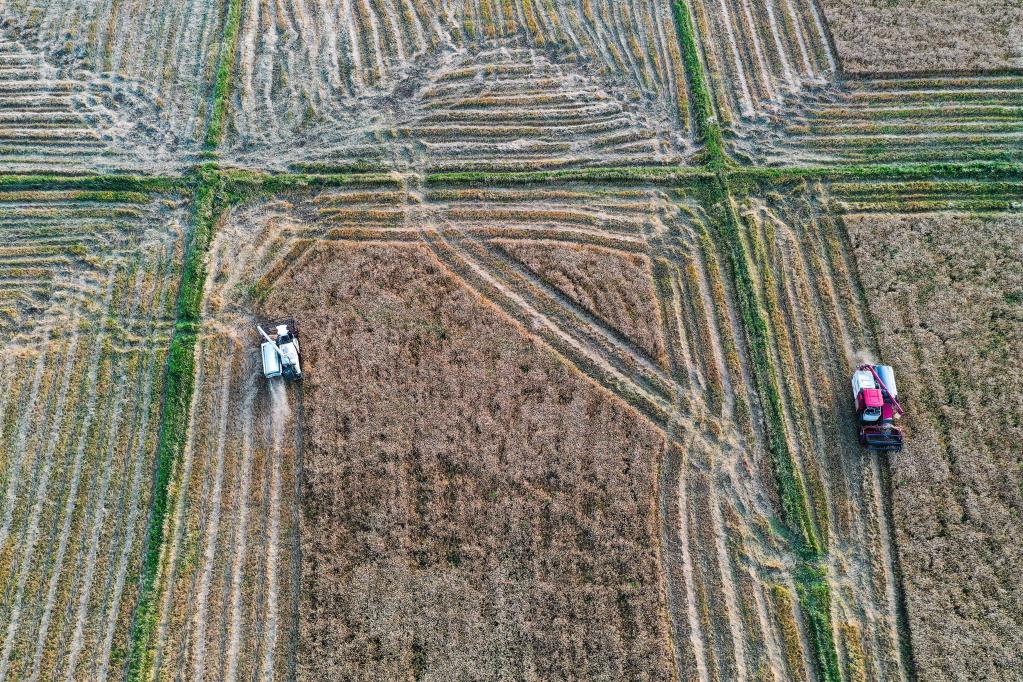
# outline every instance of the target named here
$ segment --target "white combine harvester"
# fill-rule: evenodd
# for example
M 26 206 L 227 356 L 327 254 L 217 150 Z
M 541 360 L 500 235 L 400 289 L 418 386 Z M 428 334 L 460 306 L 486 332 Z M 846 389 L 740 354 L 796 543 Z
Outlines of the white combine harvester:
M 302 376 L 300 361 L 300 347 L 293 319 L 269 325 L 273 327 L 276 333 L 272 338 L 261 326 L 257 325 L 258 330 L 264 340 L 261 346 L 262 365 L 264 376 L 269 379 L 282 376 L 288 380 L 300 380 Z

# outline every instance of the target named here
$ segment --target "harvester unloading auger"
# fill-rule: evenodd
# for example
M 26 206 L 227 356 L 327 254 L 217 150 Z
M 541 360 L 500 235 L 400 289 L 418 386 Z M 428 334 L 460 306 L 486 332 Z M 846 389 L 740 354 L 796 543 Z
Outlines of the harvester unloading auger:
M 857 368 L 852 377 L 852 386 L 859 428 L 859 441 L 862 446 L 872 450 L 883 452 L 901 452 L 903 445 L 903 431 L 894 425 L 894 420 L 904 415 L 904 411 L 897 399 L 898 394 L 893 367 L 886 365 L 863 364 Z
M 302 376 L 300 361 L 300 349 L 295 325 L 293 320 L 287 320 L 273 323 L 269 325 L 276 331 L 274 338 L 268 335 L 261 326 L 257 325 L 258 331 L 265 340 L 261 346 L 262 365 L 264 375 L 267 379 L 282 376 L 288 380 L 300 380 Z

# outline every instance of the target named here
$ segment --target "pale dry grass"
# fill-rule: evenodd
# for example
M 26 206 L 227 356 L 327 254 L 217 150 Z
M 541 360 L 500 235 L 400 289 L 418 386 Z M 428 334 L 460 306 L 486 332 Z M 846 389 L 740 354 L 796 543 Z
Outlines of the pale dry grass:
M 664 449 L 664 437 L 640 416 L 547 353 L 487 303 L 478 300 L 442 269 L 423 246 L 321 244 L 266 300 L 270 310 L 293 313 L 305 328 L 304 463 L 302 540 L 303 570 L 300 677 L 306 679 L 668 679 L 673 673 L 660 575 L 656 508 L 657 462 Z
M 1019 238 L 1023 220 L 1018 214 L 991 218 L 934 214 L 922 216 L 860 216 L 847 219 L 871 310 L 876 319 L 884 360 L 895 365 L 909 412 L 907 450 L 894 460 L 894 511 L 916 663 L 921 680 L 955 679 L 1018 680 L 1021 670 L 1023 594 L 1018 577 L 1023 566 L 1019 521 L 1023 505 L 1023 402 L 1023 254 Z
M 821 5 L 825 12 L 844 70 L 854 73 L 928 71 L 965 71 L 1023 67 L 1023 4 L 1016 0 L 865 0 L 822 0 Z

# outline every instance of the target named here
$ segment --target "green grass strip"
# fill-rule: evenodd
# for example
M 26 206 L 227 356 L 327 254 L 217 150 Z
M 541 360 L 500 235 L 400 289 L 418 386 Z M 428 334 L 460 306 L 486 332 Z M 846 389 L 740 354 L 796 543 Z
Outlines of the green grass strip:
M 704 168 L 691 166 L 673 166 L 669 167 L 632 167 L 565 169 L 545 171 L 510 172 L 439 172 L 426 174 L 425 184 L 436 185 L 513 185 L 579 181 L 617 183 L 627 184 L 634 183 L 650 183 L 662 185 L 684 185 L 694 181 L 704 181 L 714 178 L 713 174 Z
M 705 161 L 707 166 L 713 169 L 723 168 L 727 163 L 720 126 L 715 115 L 706 77 L 700 57 L 700 50 L 692 16 L 686 4 L 680 0 L 675 0 L 672 4 L 675 23 L 679 39 L 688 80 L 698 138 L 705 146 L 706 157 Z
M 242 0 L 229 0 L 212 100 L 213 104 L 204 144 L 207 152 L 213 152 L 218 148 L 223 138 L 230 93 L 231 79 L 234 66 L 241 19 Z
M 151 177 L 128 175 L 80 175 L 30 174 L 24 175 L 13 174 L 0 176 L 0 191 L 15 190 L 72 190 L 102 192 L 168 193 L 181 192 L 187 189 L 187 182 L 182 177 L 156 176 Z
M 708 186 L 708 211 L 716 228 L 716 236 L 726 253 L 746 337 L 755 388 L 760 396 L 772 465 L 779 491 L 784 521 L 799 560 L 794 576 L 801 610 L 817 664 L 818 678 L 821 682 L 842 682 L 841 670 L 832 628 L 830 590 L 824 567 L 825 551 L 811 511 L 811 501 L 789 445 L 777 369 L 772 357 L 770 328 L 758 294 L 751 267 L 751 260 L 741 233 L 744 226 L 733 205 L 723 173 L 715 186 Z
M 714 203 L 711 207 L 716 221 L 718 237 L 726 251 L 744 328 L 746 332 L 755 385 L 761 395 L 771 454 L 780 494 L 784 519 L 791 530 L 798 535 L 800 545 L 816 556 L 822 553 L 822 544 L 811 513 L 805 485 L 796 467 L 786 434 L 781 394 L 776 378 L 777 374 L 772 356 L 769 325 L 759 298 L 751 269 L 750 258 L 740 233 L 742 225 L 723 182 L 717 189 Z
M 1023 163 L 992 161 L 972 162 L 879 164 L 853 164 L 832 166 L 780 167 L 733 167 L 723 172 L 730 189 L 748 193 L 773 189 L 780 185 L 799 184 L 810 181 L 940 181 L 969 180 L 994 181 L 1015 181 L 1023 176 Z
M 206 254 L 212 240 L 215 224 L 219 215 L 217 196 L 219 177 L 215 170 L 206 168 L 198 172 L 198 185 L 193 197 L 193 229 L 189 239 L 177 303 L 177 321 L 169 355 L 156 458 L 156 468 L 142 570 L 140 595 L 135 614 L 129 658 L 127 679 L 132 682 L 141 682 L 149 679 L 154 656 L 153 639 L 158 618 L 158 598 L 160 591 L 157 578 L 164 541 L 164 529 L 169 506 L 169 489 L 174 467 L 184 453 L 194 383 L 196 342 L 198 337 L 201 299 L 206 277 Z
M 399 187 L 401 183 L 401 175 L 394 173 L 348 173 L 321 175 L 309 174 L 274 174 L 256 171 L 240 170 L 226 170 L 221 172 L 227 194 L 237 199 L 234 195 L 270 195 L 283 192 L 331 187 L 370 186 L 386 186 Z
M 803 560 L 796 570 L 794 576 L 798 599 L 807 633 L 817 664 L 818 679 L 822 682 L 842 682 L 841 667 L 833 633 L 830 589 L 823 566 L 815 557 Z

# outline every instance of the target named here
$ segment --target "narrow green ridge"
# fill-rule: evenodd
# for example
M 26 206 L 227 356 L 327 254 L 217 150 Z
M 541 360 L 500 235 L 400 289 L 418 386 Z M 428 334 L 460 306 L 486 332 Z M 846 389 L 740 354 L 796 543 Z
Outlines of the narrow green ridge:
M 242 0 L 228 0 L 228 4 L 213 94 L 213 104 L 204 142 L 206 152 L 213 154 L 222 142 L 231 86 L 231 78 L 234 68 L 241 18 Z
M 17 174 L 0 174 L 0 190 L 66 190 L 151 193 L 176 193 L 185 191 L 188 187 L 187 179 L 179 176 L 94 175 Z
M 160 591 L 157 579 L 164 542 L 165 523 L 169 507 L 171 478 L 176 464 L 184 453 L 195 377 L 195 350 L 201 323 L 200 307 L 206 276 L 206 255 L 214 234 L 216 223 L 226 205 L 218 196 L 222 187 L 218 173 L 214 167 L 204 167 L 197 170 L 193 201 L 193 216 L 177 303 L 177 319 L 168 360 L 149 521 L 140 581 L 141 589 L 135 612 L 128 665 L 127 679 L 132 682 L 150 680 L 154 654 L 153 637 L 158 617 L 157 603 Z
M 704 181 L 713 178 L 713 174 L 701 166 L 667 166 L 663 167 L 610 167 L 550 170 L 546 171 L 482 172 L 435 172 L 426 174 L 425 183 L 429 185 L 510 185 L 539 184 L 551 182 L 602 182 L 628 184 L 637 183 L 677 186 L 697 181 Z
M 746 227 L 738 215 L 725 177 L 722 173 L 717 184 L 708 187 L 707 206 L 715 237 L 725 252 L 745 333 L 754 386 L 760 398 L 769 451 L 781 502 L 782 518 L 788 531 L 788 538 L 799 561 L 793 575 L 799 603 L 816 663 L 818 678 L 821 682 L 841 682 L 842 678 L 831 618 L 831 597 L 825 566 L 827 551 L 813 516 L 810 495 L 796 464 L 790 445 L 777 369 L 772 354 L 770 326 L 751 269 L 751 258 L 741 234 Z
M 725 253 L 745 334 L 755 388 L 760 398 L 770 454 L 781 501 L 783 519 L 799 562 L 793 575 L 798 599 L 820 682 L 843 682 L 831 619 L 831 596 L 825 568 L 826 550 L 813 517 L 810 497 L 795 462 L 789 443 L 777 370 L 772 357 L 770 328 L 751 270 L 752 261 L 741 232 L 745 228 L 735 208 L 731 184 L 734 180 L 743 187 L 761 184 L 777 185 L 786 182 L 805 182 L 807 178 L 768 169 L 758 175 L 735 170 L 725 152 L 720 128 L 712 104 L 690 11 L 682 0 L 673 0 L 673 10 L 693 99 L 699 139 L 704 143 L 704 167 L 716 175 L 715 179 L 702 185 L 703 201 L 712 223 L 713 236 Z M 846 177 L 863 177 L 852 172 Z
M 161 559 L 165 546 L 165 526 L 171 503 L 171 484 L 176 465 L 182 458 L 186 446 L 195 379 L 195 353 L 201 327 L 201 304 L 207 276 L 206 258 L 220 217 L 232 202 L 221 173 L 215 165 L 207 164 L 194 169 L 187 181 L 192 187 L 192 227 L 186 245 L 186 253 L 177 302 L 177 318 L 168 359 L 149 518 L 140 582 L 139 598 L 134 612 L 126 675 L 128 682 L 147 682 L 152 678 L 155 653 L 154 636 L 159 616 L 158 606 L 161 587 L 158 577 Z M 241 0 L 228 0 L 219 61 L 212 97 L 213 104 L 205 138 L 205 155 L 212 156 L 222 142 L 241 16 Z
M 674 0 L 672 7 L 687 76 L 698 140 L 704 144 L 705 165 L 712 170 L 720 170 L 729 164 L 724 148 L 721 129 L 714 111 L 705 73 L 700 55 L 700 49 L 691 12 L 686 4 L 681 0 Z

